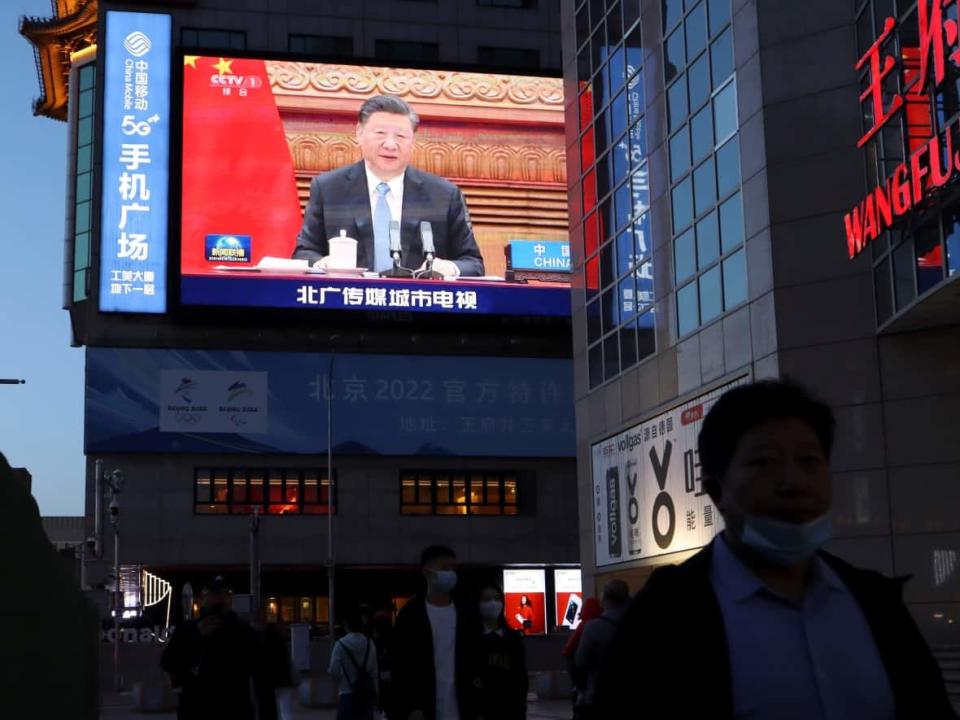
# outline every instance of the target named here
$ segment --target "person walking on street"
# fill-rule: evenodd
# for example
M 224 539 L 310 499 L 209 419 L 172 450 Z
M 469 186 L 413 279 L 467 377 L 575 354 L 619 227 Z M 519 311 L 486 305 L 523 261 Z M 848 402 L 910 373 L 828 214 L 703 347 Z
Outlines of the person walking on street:
M 475 660 L 473 685 L 475 698 L 473 704 L 476 714 L 476 720 L 525 720 L 527 713 L 528 678 L 522 634 L 507 627 L 504 616 L 504 598 L 502 590 L 498 586 L 488 585 L 481 590 L 478 607 L 481 620 L 480 635 L 476 645 L 477 653 Z
M 681 565 L 656 569 L 630 606 L 600 677 L 598 698 L 604 718 L 710 717 L 716 720 L 946 720 L 956 718 L 938 666 L 901 597 L 906 578 L 890 579 L 875 571 L 858 568 L 820 549 L 831 536 L 832 484 L 829 465 L 834 435 L 834 419 L 830 408 L 790 382 L 769 380 L 736 387 L 720 397 L 705 416 L 697 441 L 703 487 L 723 517 L 725 528 L 709 545 Z
M 299 674 L 293 665 L 291 653 L 283 633 L 277 623 L 269 623 L 264 626 L 262 634 L 268 672 L 275 691 L 279 720 L 292 720 L 292 712 L 293 694 L 300 681 Z
M 421 568 L 426 584 L 426 594 L 410 601 L 400 610 L 394 630 L 392 657 L 395 712 L 397 720 L 474 720 L 471 704 L 471 664 L 473 656 L 471 645 L 478 623 L 475 610 L 468 606 L 455 604 L 453 593 L 457 583 L 456 556 L 451 548 L 437 545 L 426 548 L 421 555 Z
M 615 635 L 626 611 L 629 601 L 629 588 L 623 580 L 615 579 L 608 582 L 604 587 L 601 597 L 602 615 L 585 623 L 574 657 L 575 671 L 585 678 L 585 688 L 579 704 L 575 708 L 576 718 L 584 720 L 591 720 L 602 717 L 596 710 L 596 693 L 597 679 L 606 655 L 613 643 Z
M 161 656 L 161 666 L 169 676 L 174 690 L 179 693 L 178 720 L 209 720 L 216 718 L 235 720 L 277 720 L 275 693 L 268 670 L 263 646 L 255 630 L 232 611 L 232 590 L 219 576 L 203 590 L 200 618 L 184 622 L 176 628 Z
M 335 642 L 331 655 L 328 672 L 337 680 L 339 692 L 337 720 L 373 720 L 377 702 L 378 680 L 377 650 L 374 642 L 363 633 L 363 618 L 358 610 L 353 610 L 347 613 L 345 623 L 347 634 Z
M 584 706 L 587 691 L 588 673 L 579 671 L 575 662 L 575 655 L 585 627 L 589 621 L 602 616 L 602 607 L 598 598 L 590 597 L 584 601 L 579 614 L 580 622 L 573 632 L 562 650 L 562 654 L 566 661 L 568 674 L 574 689 L 573 696 L 574 720 L 581 720 L 578 714 L 578 708 Z
M 375 613 L 373 620 L 373 639 L 377 649 L 377 656 L 379 676 L 378 689 L 378 706 L 385 720 L 394 720 L 392 685 L 393 687 L 391 658 L 389 652 L 392 636 L 392 625 L 390 613 L 385 612 Z

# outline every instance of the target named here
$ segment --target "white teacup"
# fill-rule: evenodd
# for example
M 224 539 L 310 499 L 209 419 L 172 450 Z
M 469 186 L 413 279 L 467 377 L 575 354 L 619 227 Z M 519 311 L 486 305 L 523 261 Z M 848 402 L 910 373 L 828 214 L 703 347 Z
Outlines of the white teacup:
M 329 248 L 329 254 L 327 264 L 328 269 L 352 269 L 356 268 L 357 262 L 357 241 L 353 238 L 346 236 L 346 230 L 341 229 L 339 237 L 333 237 L 328 240 Z

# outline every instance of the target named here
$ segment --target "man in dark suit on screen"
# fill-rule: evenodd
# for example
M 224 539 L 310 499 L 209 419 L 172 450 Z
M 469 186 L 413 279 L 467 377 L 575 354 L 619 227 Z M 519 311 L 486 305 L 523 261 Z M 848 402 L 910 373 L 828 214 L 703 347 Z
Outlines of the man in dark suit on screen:
M 393 96 L 379 95 L 369 99 L 361 106 L 356 136 L 363 158 L 360 162 L 319 175 L 312 181 L 309 199 L 293 257 L 307 260 L 314 266 L 326 267 L 329 238 L 345 233 L 357 240 L 357 265 L 378 272 L 393 266 L 389 245 L 390 221 L 400 222 L 403 266 L 416 270 L 426 268 L 420 233 L 420 222 L 431 222 L 436 252 L 433 269 L 448 279 L 464 276 L 480 276 L 484 274 L 483 260 L 473 234 L 463 194 L 457 186 L 442 178 L 409 166 L 420 118 L 404 100 Z

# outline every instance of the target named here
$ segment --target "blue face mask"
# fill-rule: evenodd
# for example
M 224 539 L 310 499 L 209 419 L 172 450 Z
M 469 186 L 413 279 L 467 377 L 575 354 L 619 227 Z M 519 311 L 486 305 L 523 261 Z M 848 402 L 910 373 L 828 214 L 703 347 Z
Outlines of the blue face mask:
M 431 586 L 437 591 L 443 593 L 449 593 L 456 587 L 457 581 L 457 575 L 456 571 L 448 570 L 437 570 L 432 573 L 433 576 Z
M 742 543 L 773 564 L 781 566 L 790 566 L 811 558 L 832 536 L 832 521 L 829 512 L 805 524 L 790 523 L 746 514 L 740 539 Z

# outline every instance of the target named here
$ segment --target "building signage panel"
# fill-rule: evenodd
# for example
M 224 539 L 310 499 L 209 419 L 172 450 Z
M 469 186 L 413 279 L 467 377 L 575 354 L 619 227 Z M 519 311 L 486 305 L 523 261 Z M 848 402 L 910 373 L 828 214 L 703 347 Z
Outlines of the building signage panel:
M 101 244 L 99 306 L 101 311 L 148 313 L 166 312 L 170 98 L 171 17 L 163 14 L 112 11 L 107 13 L 103 126 Z
M 956 121 L 937 132 L 930 98 L 946 79 L 950 65 L 954 74 L 960 66 L 960 38 L 957 19 L 949 19 L 942 0 L 919 0 L 917 14 L 905 22 L 919 25 L 900 30 L 895 17 L 886 18 L 882 30 L 854 67 L 862 78 L 860 100 L 865 120 L 864 131 L 858 142 L 859 149 L 865 146 L 894 118 L 904 113 L 907 130 L 903 148 L 892 148 L 893 154 L 904 149 L 906 159 L 901 162 L 854 207 L 843 217 L 849 257 L 854 258 L 874 240 L 960 174 L 960 122 Z M 902 77 L 902 92 L 893 92 L 898 74 Z M 911 36 L 917 38 L 915 46 L 909 46 Z M 899 41 L 895 36 L 898 29 L 903 33 Z
M 251 433 L 264 433 L 269 430 L 267 372 L 252 372 L 181 370 L 162 370 L 160 378 L 159 430 L 165 432 L 234 433 L 240 431 Z
M 554 576 L 555 602 L 557 625 L 573 629 L 577 627 L 581 621 L 580 614 L 583 598 L 580 569 L 555 569 Z
M 746 380 L 744 377 L 639 424 L 592 447 L 592 461 L 594 505 L 594 537 L 597 566 L 608 566 L 692 549 L 706 545 L 723 526 L 719 512 L 701 485 L 697 444 L 697 438 L 705 413 L 723 393 Z
M 508 626 L 526 635 L 541 635 L 546 633 L 546 612 L 545 571 L 541 569 L 525 569 L 511 570 L 503 570 L 504 606 L 504 614 Z
M 89 452 L 320 453 L 326 452 L 327 422 L 327 378 L 331 363 L 330 354 L 89 348 L 87 354 L 85 451 Z M 558 359 L 337 354 L 333 361 L 332 402 L 334 451 L 341 454 L 538 457 L 573 457 L 575 453 L 571 361 Z

